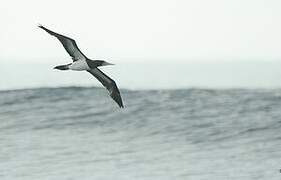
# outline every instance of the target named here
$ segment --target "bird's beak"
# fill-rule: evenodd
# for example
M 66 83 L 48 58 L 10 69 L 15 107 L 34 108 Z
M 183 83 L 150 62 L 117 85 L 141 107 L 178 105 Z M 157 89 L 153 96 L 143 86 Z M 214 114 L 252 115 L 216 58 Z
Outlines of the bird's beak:
M 102 63 L 102 66 L 110 65 L 114 65 L 116 64 L 109 63 L 105 61 L 105 62 Z

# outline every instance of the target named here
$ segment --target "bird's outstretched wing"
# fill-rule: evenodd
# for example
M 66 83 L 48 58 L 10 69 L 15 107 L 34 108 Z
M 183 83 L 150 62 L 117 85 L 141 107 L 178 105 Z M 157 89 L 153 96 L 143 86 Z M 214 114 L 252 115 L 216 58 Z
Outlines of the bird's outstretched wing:
M 113 80 L 105 74 L 100 70 L 97 68 L 95 68 L 87 71 L 92 74 L 95 77 L 106 87 L 109 92 L 110 95 L 114 101 L 118 104 L 120 108 L 124 108 L 121 96 L 118 88 L 114 80 Z
M 87 59 L 87 58 L 79 49 L 75 41 L 75 40 L 72 39 L 63 35 L 57 33 L 50 30 L 46 28 L 41 25 L 37 26 L 50 34 L 54 36 L 61 42 L 65 49 L 72 58 L 73 60 L 74 61 L 82 59 Z

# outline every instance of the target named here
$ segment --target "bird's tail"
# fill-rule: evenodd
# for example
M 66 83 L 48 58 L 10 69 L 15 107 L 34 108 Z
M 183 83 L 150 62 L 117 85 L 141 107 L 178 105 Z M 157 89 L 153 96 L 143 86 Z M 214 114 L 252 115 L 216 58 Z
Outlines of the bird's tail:
M 69 65 L 71 64 L 66 64 L 68 65 L 61 65 L 54 67 L 54 69 L 65 70 L 69 70 Z

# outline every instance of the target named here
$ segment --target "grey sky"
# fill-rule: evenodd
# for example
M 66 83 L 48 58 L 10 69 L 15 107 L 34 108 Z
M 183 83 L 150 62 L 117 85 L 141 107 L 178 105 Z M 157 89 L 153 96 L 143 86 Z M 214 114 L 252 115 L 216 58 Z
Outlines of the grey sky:
M 281 59 L 281 1 L 277 0 L 138 0 L 83 0 L 79 1 L 61 0 L 49 0 L 45 1 L 33 0 L 16 1 L 12 0 L 2 0 L 0 8 L 0 20 L 1 24 L 0 33 L 0 78 L 0 89 L 7 89 L 33 87 L 82 85 L 91 86 L 101 86 L 99 82 L 85 72 L 69 72 L 65 73 L 52 70 L 55 65 L 68 63 L 70 58 L 58 40 L 36 27 L 39 22 L 54 31 L 64 34 L 75 39 L 81 49 L 90 59 L 105 59 L 118 65 L 102 68 L 102 70 L 116 80 L 120 88 L 138 89 L 143 88 L 186 88 L 190 87 L 233 88 L 272 88 L 281 87 L 280 75 Z
M 126 0 L 105 0 L 101 1 L 93 0 L 86 1 L 54 0 L 43 1 L 33 0 L 18 1 L 12 0 L 1 1 L 0 11 L 1 27 L 0 59 L 14 61 L 54 61 L 66 62 L 68 58 L 59 42 L 35 26 L 40 23 L 57 32 L 70 36 L 76 40 L 81 50 L 90 58 L 98 58 L 111 59 L 114 63 L 124 61 L 166 61 L 213 60 L 281 60 L 281 1 L 275 0 L 184 0 L 144 0 L 140 1 Z

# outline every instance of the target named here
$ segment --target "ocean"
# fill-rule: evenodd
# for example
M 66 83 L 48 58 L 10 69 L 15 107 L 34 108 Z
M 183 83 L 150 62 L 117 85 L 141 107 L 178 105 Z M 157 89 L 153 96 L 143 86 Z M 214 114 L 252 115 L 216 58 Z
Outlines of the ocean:
M 184 180 L 279 180 L 281 176 L 280 170 L 281 166 L 281 89 L 189 89 L 167 90 L 131 90 L 121 89 L 125 109 L 120 109 L 110 98 L 104 88 L 90 87 L 64 87 L 60 88 L 42 88 L 0 91 L 0 180 L 29 180 L 33 179 L 48 180 Z

